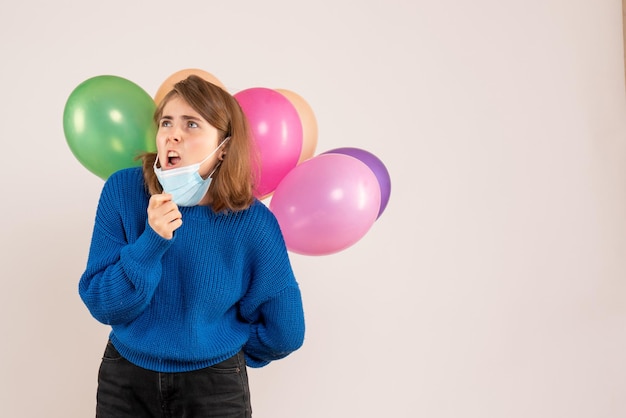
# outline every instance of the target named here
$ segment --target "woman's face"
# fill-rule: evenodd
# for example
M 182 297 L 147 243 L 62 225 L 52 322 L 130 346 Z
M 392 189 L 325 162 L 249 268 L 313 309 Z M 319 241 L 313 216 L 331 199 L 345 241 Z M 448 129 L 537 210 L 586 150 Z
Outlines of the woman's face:
M 165 104 L 161 117 L 158 123 L 158 130 L 156 136 L 156 144 L 160 166 L 164 171 L 197 163 L 203 160 L 218 147 L 218 130 L 210 124 L 180 97 L 175 96 Z M 221 156 L 221 152 L 218 151 L 200 167 L 199 173 L 204 179 L 212 171 Z

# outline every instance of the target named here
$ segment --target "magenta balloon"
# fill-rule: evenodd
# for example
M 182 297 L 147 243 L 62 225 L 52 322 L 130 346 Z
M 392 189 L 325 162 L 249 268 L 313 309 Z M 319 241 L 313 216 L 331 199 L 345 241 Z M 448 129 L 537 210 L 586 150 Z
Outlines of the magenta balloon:
M 381 160 L 373 154 L 362 149 L 349 147 L 344 147 L 331 150 L 324 153 L 325 154 L 339 154 L 348 155 L 358 159 L 367 165 L 374 173 L 379 183 L 381 194 L 381 203 L 377 218 L 383 213 L 389 201 L 391 190 L 391 182 L 389 172 Z
M 260 178 L 257 187 L 257 197 L 261 197 L 269 194 L 274 191 L 285 175 L 297 165 L 302 148 L 303 138 L 303 131 L 301 122 L 297 111 L 291 102 L 283 95 L 272 89 L 258 87 L 240 91 L 234 95 L 247 118 L 252 131 L 252 135 L 260 154 Z
M 270 208 L 279 222 L 288 249 L 296 253 L 307 255 L 326 255 L 340 251 L 354 244 L 364 236 L 376 220 L 380 205 L 380 188 L 375 175 L 365 164 L 356 158 L 339 154 L 327 154 L 314 157 L 301 163 L 286 175 L 282 182 L 278 185 L 270 202 Z

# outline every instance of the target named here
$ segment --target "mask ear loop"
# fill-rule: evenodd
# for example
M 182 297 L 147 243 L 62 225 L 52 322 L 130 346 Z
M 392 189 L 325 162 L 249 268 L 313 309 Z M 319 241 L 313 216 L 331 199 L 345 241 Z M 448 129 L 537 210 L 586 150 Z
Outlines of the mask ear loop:
M 212 177 L 216 170 L 221 166 L 222 162 L 222 160 L 220 159 L 213 170 L 212 171 L 209 175 L 208 177 Z M 218 149 L 222 147 L 229 139 L 230 141 L 230 136 L 224 139 L 217 148 Z
M 157 168 L 157 163 L 159 159 L 159 156 L 157 152 L 153 166 L 153 169 L 156 170 Z

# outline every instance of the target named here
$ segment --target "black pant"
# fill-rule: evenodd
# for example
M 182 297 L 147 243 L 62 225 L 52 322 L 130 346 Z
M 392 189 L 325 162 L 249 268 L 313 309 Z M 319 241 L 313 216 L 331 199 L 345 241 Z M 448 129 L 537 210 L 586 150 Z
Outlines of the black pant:
M 250 398 L 246 366 L 243 352 L 213 366 L 195 371 L 180 373 L 161 373 L 147 370 L 132 364 L 121 356 L 110 341 L 105 351 L 99 372 L 96 417 L 101 418 L 184 417 L 251 418 Z

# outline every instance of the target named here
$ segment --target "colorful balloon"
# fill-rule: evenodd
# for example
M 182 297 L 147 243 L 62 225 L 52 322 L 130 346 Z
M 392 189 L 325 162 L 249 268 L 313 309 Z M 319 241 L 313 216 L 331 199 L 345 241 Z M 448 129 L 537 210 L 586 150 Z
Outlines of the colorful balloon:
M 339 154 L 348 155 L 358 159 L 367 165 L 373 172 L 378 180 L 381 192 L 381 202 L 379 211 L 377 218 L 383 213 L 389 201 L 391 190 L 391 182 L 389 172 L 381 160 L 373 154 L 363 149 L 348 147 L 344 147 L 331 150 L 324 153 L 325 154 Z
M 191 75 L 196 75 L 207 81 L 208 81 L 226 90 L 226 87 L 212 74 L 200 69 L 190 68 L 192 69 L 184 69 L 176 72 L 171 75 L 162 83 L 154 97 L 154 102 L 158 105 L 169 91 L 171 91 L 174 85 L 178 82 L 185 79 Z
M 142 152 L 151 152 L 156 150 L 155 141 L 156 127 L 153 121 L 153 115 L 156 107 L 154 101 L 141 87 L 124 78 L 108 75 L 104 75 L 91 78 L 78 85 L 69 96 L 64 109 L 63 120 L 64 133 L 68 144 L 74 155 L 85 168 L 103 179 L 108 178 L 110 174 L 120 169 L 140 165 L 136 158 Z
M 302 125 L 297 110 L 285 96 L 272 89 L 257 87 L 240 91 L 234 95 L 241 107 L 248 120 L 256 146 L 259 152 L 260 166 L 259 182 L 256 193 L 257 197 L 263 197 L 272 193 L 286 174 L 296 166 L 300 157 L 302 148 Z
M 338 154 L 327 154 L 314 157 L 300 164 L 288 173 L 276 189 L 270 203 L 270 208 L 275 215 L 283 233 L 287 247 L 290 251 L 305 255 L 326 255 L 338 252 L 351 246 L 363 237 L 375 222 L 380 206 L 380 188 L 375 175 L 363 162 L 350 156 Z
M 318 127 L 316 118 L 312 109 L 308 103 L 298 94 L 289 90 L 283 89 L 275 89 L 280 93 L 286 97 L 292 104 L 298 113 L 302 124 L 303 134 L 303 141 L 301 153 L 298 163 L 300 163 L 314 156 L 318 141 Z

